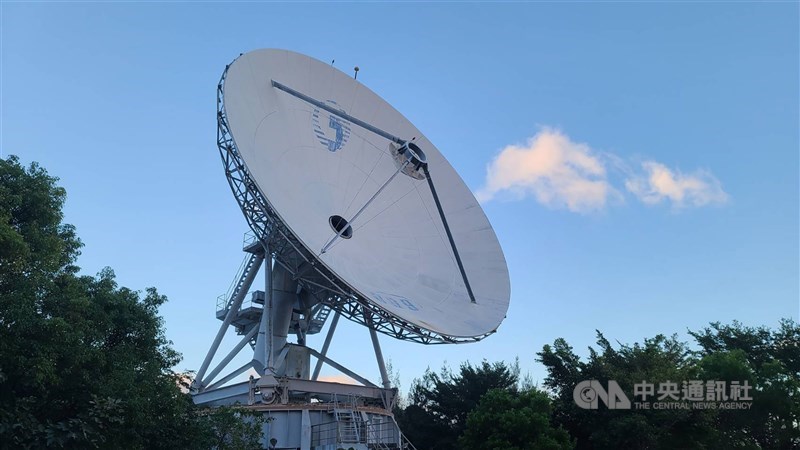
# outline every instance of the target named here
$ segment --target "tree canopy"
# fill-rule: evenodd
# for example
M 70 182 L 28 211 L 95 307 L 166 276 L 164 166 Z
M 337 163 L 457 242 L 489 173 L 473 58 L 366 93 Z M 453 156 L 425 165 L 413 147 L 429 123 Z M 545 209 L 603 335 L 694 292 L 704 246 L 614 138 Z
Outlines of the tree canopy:
M 545 346 L 536 355 L 548 372 L 543 384 L 544 391 L 520 386 L 518 365 L 483 361 L 479 367 L 466 363 L 455 373 L 445 367 L 438 373 L 428 372 L 412 386 L 406 408 L 396 412 L 401 428 L 419 450 L 563 448 L 594 449 L 634 448 L 639 449 L 704 448 L 787 449 L 800 447 L 800 324 L 784 319 L 778 328 L 748 327 L 736 322 L 726 326 L 716 322 L 699 331 L 689 331 L 696 345 L 680 341 L 676 336 L 657 335 L 640 343 L 614 345 L 598 330 L 596 347 L 589 348 L 587 358 L 581 358 L 563 337 Z M 633 400 L 653 406 L 658 400 L 659 392 L 644 399 L 635 397 L 636 385 L 665 383 L 681 390 L 684 382 L 741 383 L 752 387 L 748 408 L 741 409 L 711 408 L 653 408 L 610 409 L 600 402 L 598 409 L 584 409 L 575 404 L 574 389 L 585 380 L 616 381 L 624 393 Z
M 249 428 L 232 428 L 225 424 L 231 418 L 248 414 L 242 411 L 220 410 L 209 414 L 195 409 L 188 395 L 182 393 L 179 385 L 184 376 L 170 370 L 180 359 L 165 337 L 163 323 L 157 308 L 167 300 L 153 288 L 140 292 L 117 286 L 113 270 L 106 268 L 96 277 L 78 275 L 79 269 L 75 264 L 81 245 L 74 227 L 63 223 L 63 206 L 67 194 L 46 171 L 34 163 L 25 169 L 14 156 L 0 162 L 0 344 L 0 448 L 106 448 L 139 449 L 212 447 L 216 442 L 218 448 L 251 448 L 258 445 L 261 424 L 255 419 L 243 422 L 254 425 Z
M 572 348 L 564 339 L 557 339 L 552 345 L 546 345 L 538 355 L 548 374 L 543 385 L 554 394 L 554 416 L 556 423 L 564 427 L 576 440 L 577 448 L 617 448 L 621 447 L 644 448 L 695 448 L 690 444 L 702 438 L 709 431 L 710 419 L 705 410 L 691 410 L 677 409 L 640 411 L 636 410 L 582 409 L 574 403 L 573 392 L 576 385 L 583 380 L 616 380 L 625 392 L 632 393 L 634 384 L 644 381 L 659 381 L 695 379 L 697 371 L 687 358 L 690 354 L 688 348 L 674 337 L 669 338 L 661 335 L 645 340 L 643 344 L 625 345 L 616 350 L 603 335 L 598 332 L 597 344 L 599 348 L 590 348 L 588 361 L 581 361 Z
M 482 361 L 478 366 L 464 362 L 455 373 L 445 366 L 438 374 L 428 369 L 420 380 L 415 380 L 409 395 L 408 407 L 395 411 L 400 428 L 418 448 L 439 450 L 460 449 L 500 449 L 571 448 L 567 434 L 550 426 L 550 400 L 546 395 L 521 382 L 518 364 Z M 540 444 L 549 446 L 536 447 Z
M 466 427 L 467 416 L 478 404 L 482 396 L 491 389 L 515 390 L 519 376 L 518 366 L 510 367 L 502 363 L 490 363 L 484 360 L 480 365 L 474 366 L 468 363 L 462 364 L 457 374 L 444 366 L 439 374 L 430 370 L 426 371 L 421 380 L 415 380 L 409 395 L 409 405 L 398 414 L 398 423 L 413 442 L 426 442 L 430 449 L 443 450 L 457 448 L 457 440 Z
M 459 441 L 460 449 L 467 450 L 549 450 L 572 449 L 573 445 L 567 432 L 561 428 L 553 426 L 551 422 L 551 400 L 546 394 L 535 389 L 528 389 L 517 392 L 501 389 L 493 389 L 484 394 L 476 408 L 469 413 L 465 430 Z
M 700 347 L 696 354 L 701 379 L 730 380 L 747 380 L 755 389 L 752 408 L 741 411 L 721 410 L 714 417 L 713 428 L 717 431 L 716 436 L 721 442 L 764 448 L 797 448 L 800 444 L 800 323 L 784 319 L 778 328 L 773 330 L 766 327 L 747 327 L 737 322 L 727 326 L 716 322 L 700 331 L 690 333 Z
M 556 423 L 564 427 L 577 440 L 577 448 L 618 448 L 622 446 L 642 448 L 796 448 L 800 443 L 800 400 L 800 324 L 784 319 L 778 329 L 746 327 L 737 322 L 730 325 L 715 323 L 700 331 L 688 333 L 697 343 L 696 350 L 672 337 L 659 336 L 645 340 L 643 344 L 621 345 L 616 350 L 599 331 L 596 350 L 592 347 L 588 361 L 581 361 L 564 339 L 557 339 L 553 345 L 545 345 L 538 357 L 549 373 L 543 384 L 554 393 L 554 416 Z M 616 380 L 626 393 L 634 393 L 636 383 L 697 380 L 747 383 L 753 387 L 751 408 L 746 409 L 677 409 L 589 410 L 578 408 L 573 399 L 573 389 L 580 380 Z

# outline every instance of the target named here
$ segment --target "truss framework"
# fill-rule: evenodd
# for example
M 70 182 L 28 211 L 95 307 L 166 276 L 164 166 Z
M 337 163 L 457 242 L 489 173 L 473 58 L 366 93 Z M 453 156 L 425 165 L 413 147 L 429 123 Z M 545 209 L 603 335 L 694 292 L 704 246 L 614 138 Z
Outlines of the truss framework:
M 230 187 L 250 227 L 265 248 L 269 248 L 276 263 L 280 264 L 290 272 L 302 288 L 307 290 L 321 302 L 350 320 L 397 339 L 426 344 L 450 344 L 476 342 L 495 332 L 493 331 L 476 337 L 453 337 L 434 332 L 410 323 L 375 305 L 322 264 L 314 254 L 305 247 L 283 221 L 262 193 L 246 167 L 230 132 L 224 105 L 224 85 L 229 65 L 227 65 L 217 88 L 217 144 Z

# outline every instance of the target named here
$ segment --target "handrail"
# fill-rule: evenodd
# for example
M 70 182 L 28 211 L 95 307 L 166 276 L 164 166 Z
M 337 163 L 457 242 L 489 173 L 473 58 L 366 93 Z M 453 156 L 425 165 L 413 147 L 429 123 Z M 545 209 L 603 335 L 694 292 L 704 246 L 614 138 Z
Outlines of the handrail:
M 255 233 L 251 230 L 249 230 L 243 234 L 243 248 L 245 248 L 251 245 L 256 242 L 258 238 Z
M 247 267 L 250 263 L 252 255 L 246 255 L 239 267 L 235 276 L 226 292 L 217 297 L 216 311 L 227 311 L 231 299 Z
M 395 425 L 400 433 L 401 443 L 401 449 L 408 450 L 417 450 L 417 449 L 401 430 L 394 416 L 392 416 L 392 420 Z
M 385 445 L 383 437 L 388 436 L 396 437 L 398 435 L 403 436 L 394 422 L 385 422 L 378 424 L 362 421 L 353 422 L 351 426 L 359 428 L 365 432 L 346 436 L 342 432 L 341 422 L 334 421 L 313 425 L 311 428 L 311 445 L 342 444 L 346 443 L 351 444 L 359 443 L 362 444 L 381 444 Z M 392 441 L 396 442 L 393 437 Z

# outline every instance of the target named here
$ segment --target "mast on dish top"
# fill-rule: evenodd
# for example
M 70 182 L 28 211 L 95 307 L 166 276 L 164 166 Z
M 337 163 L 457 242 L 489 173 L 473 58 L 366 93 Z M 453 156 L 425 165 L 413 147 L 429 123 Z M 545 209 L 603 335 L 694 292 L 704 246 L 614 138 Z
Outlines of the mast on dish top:
M 264 429 L 263 443 L 281 448 L 324 449 L 412 448 L 397 426 L 391 411 L 397 392 L 390 386 L 378 335 L 425 344 L 476 342 L 495 332 L 509 308 L 510 288 L 507 266 L 496 235 L 476 199 L 446 159 L 405 117 L 364 85 L 330 65 L 291 51 L 268 49 L 245 53 L 225 68 L 217 90 L 218 147 L 229 184 L 250 228 L 243 245 L 245 258 L 229 290 L 217 301 L 217 316 L 222 322 L 192 384 L 194 402 L 210 406 L 241 404 L 271 417 Z M 328 355 L 341 317 L 366 327 L 381 379 L 374 383 Z M 336 370 L 355 382 L 323 381 L 320 376 L 323 365 Z M 236 344 L 226 352 L 218 352 L 230 328 L 238 335 Z M 310 347 L 308 338 L 326 330 L 320 350 Z M 345 345 L 348 352 L 359 351 L 360 342 Z

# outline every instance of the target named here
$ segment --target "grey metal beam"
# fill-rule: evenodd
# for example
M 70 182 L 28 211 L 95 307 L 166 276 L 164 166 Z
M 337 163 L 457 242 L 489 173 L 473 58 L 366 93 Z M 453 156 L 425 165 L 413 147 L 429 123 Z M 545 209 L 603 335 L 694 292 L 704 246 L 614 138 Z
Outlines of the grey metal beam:
M 301 414 L 301 431 L 300 444 L 301 442 L 300 450 L 311 450 L 312 426 L 311 421 L 310 414 L 308 409 L 304 409 Z
M 357 381 L 368 387 L 378 388 L 378 386 L 340 364 L 325 356 L 320 353 L 312 348 L 308 347 L 310 353 L 319 359 L 324 360 L 324 362 Z
M 427 182 L 436 206 L 454 255 L 464 283 L 470 299 L 471 303 L 476 303 L 476 299 L 473 292 L 462 261 L 460 256 L 442 206 L 429 171 L 427 163 L 422 168 L 427 180 Z
M 270 312 L 271 322 L 271 346 L 272 350 L 270 354 L 272 359 L 270 368 L 276 375 L 284 375 L 281 371 L 281 362 L 276 354 L 282 350 L 287 342 L 288 335 L 293 313 L 293 306 L 297 299 L 296 291 L 297 289 L 297 281 L 292 279 L 291 272 L 281 265 L 276 265 L 272 272 L 272 279 L 270 300 L 272 312 Z
M 233 404 L 235 399 L 241 402 L 239 403 L 247 404 L 249 389 L 249 381 L 235 384 L 197 394 L 192 397 L 195 404 L 201 405 Z
M 386 180 L 372 196 L 353 216 L 347 223 L 347 225 L 337 232 L 335 236 L 329 240 L 325 246 L 321 249 L 320 254 L 324 254 L 331 246 L 338 239 L 349 229 L 354 230 L 353 225 L 356 220 L 363 212 L 391 182 L 409 163 L 410 160 L 407 160 Z
M 253 327 L 241 340 L 221 362 L 210 372 L 202 382 L 202 386 L 207 386 L 230 362 L 255 335 L 258 330 L 258 327 Z
M 330 345 L 333 335 L 334 334 L 341 314 L 337 311 L 336 311 L 333 318 L 331 323 L 322 348 L 321 354 L 323 358 L 326 357 L 328 349 Z M 324 361 L 322 358 L 318 358 L 312 375 L 311 380 L 317 380 L 322 367 Z
M 377 334 L 372 322 L 372 316 L 370 312 L 365 309 L 364 314 L 367 323 L 375 354 L 380 371 L 383 387 L 386 389 L 390 389 L 391 385 L 386 368 Z
M 195 380 L 203 379 L 206 371 L 220 344 L 228 327 L 240 309 L 241 304 L 249 289 L 264 259 L 263 255 L 254 255 L 254 260 L 252 268 L 247 275 L 232 304 L 212 344 L 206 357 L 196 375 Z
M 316 381 L 289 378 L 285 380 L 285 386 L 289 391 L 319 394 L 356 395 L 360 397 L 376 399 L 382 399 L 385 390 L 375 386 L 362 386 L 358 385 L 332 382 Z
M 207 390 L 212 390 L 220 386 L 221 386 L 235 378 L 237 376 L 243 373 L 247 370 L 253 366 L 252 361 L 246 363 L 242 366 L 233 371 L 226 376 L 220 380 L 216 382 L 207 388 Z
M 284 367 L 284 363 L 288 354 L 289 349 L 289 345 L 285 345 L 277 356 L 274 357 L 274 366 L 277 370 L 280 376 L 285 376 L 286 367 Z M 273 368 L 273 374 L 275 371 Z
M 253 359 L 258 362 L 264 367 L 267 368 L 271 366 L 272 328 L 272 291 L 271 287 L 272 281 L 272 262 L 271 257 L 265 265 L 265 300 L 260 319 Z M 271 254 L 268 250 L 264 252 L 269 255 Z

